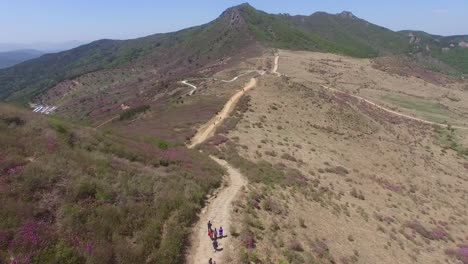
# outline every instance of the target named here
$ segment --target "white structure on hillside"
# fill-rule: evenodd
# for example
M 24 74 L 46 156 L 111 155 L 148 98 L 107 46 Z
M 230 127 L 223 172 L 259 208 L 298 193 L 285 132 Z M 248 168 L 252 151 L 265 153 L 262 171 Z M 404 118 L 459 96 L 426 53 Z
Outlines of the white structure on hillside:
M 32 108 L 33 108 L 33 112 L 38 113 L 44 114 L 48 115 L 54 112 L 58 107 L 54 106 L 40 105 L 33 105 Z

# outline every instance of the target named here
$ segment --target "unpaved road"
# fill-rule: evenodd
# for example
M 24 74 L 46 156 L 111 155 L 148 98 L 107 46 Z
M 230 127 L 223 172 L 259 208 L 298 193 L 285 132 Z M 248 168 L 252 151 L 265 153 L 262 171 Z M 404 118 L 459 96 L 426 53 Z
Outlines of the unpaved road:
M 272 73 L 278 75 L 276 76 L 280 76 L 282 75 L 278 72 L 279 62 L 279 55 L 278 53 L 275 57 L 274 61 L 274 65 L 272 71 Z
M 265 74 L 265 71 L 259 70 L 250 70 L 245 72 L 244 72 L 237 76 L 232 78 L 231 80 L 227 80 L 214 78 L 202 78 L 192 79 L 192 81 L 195 80 L 209 80 L 220 81 L 224 83 L 230 83 L 236 81 L 241 77 L 250 73 L 256 72 L 257 73 L 262 76 L 263 75 Z M 193 95 L 194 93 L 198 88 L 194 84 L 190 83 L 189 84 L 189 80 L 183 80 L 185 81 L 181 81 L 181 83 L 192 88 L 193 89 L 189 92 L 189 96 Z
M 227 236 L 221 239 L 218 239 L 219 249 L 226 247 L 231 239 L 229 232 L 230 228 L 230 215 L 232 208 L 232 202 L 238 193 L 247 182 L 240 172 L 229 165 L 226 161 L 213 157 L 211 158 L 226 169 L 229 175 L 228 186 L 221 189 L 214 199 L 208 201 L 208 205 L 203 210 L 200 215 L 200 218 L 196 226 L 194 227 L 191 240 L 192 242 L 191 248 L 188 253 L 187 263 L 192 264 L 201 264 L 208 263 L 209 258 L 212 258 L 220 264 L 224 254 L 224 250 L 214 253 L 210 238 L 208 236 L 208 230 L 207 225 L 208 221 L 212 222 L 213 228 L 222 226 Z
M 211 221 L 214 227 L 218 228 L 222 226 L 227 236 L 218 240 L 220 250 L 230 245 L 230 216 L 232 209 L 232 202 L 240 190 L 248 183 L 240 172 L 225 161 L 212 156 L 209 156 L 216 162 L 227 170 L 228 176 L 228 186 L 220 189 L 218 193 L 211 199 L 207 201 L 208 205 L 203 209 L 199 216 L 200 218 L 193 230 L 191 237 L 191 246 L 187 253 L 186 259 L 188 264 L 198 264 L 207 263 L 210 257 L 219 263 L 223 260 L 224 250 L 214 252 L 211 242 L 207 232 L 207 222 Z M 202 143 L 213 135 L 217 127 L 231 114 L 241 97 L 248 91 L 256 86 L 257 82 L 257 78 L 251 78 L 249 82 L 240 90 L 233 95 L 226 103 L 221 111 L 205 125 L 201 127 L 193 138 L 188 148 L 193 148 Z M 281 76 L 277 73 L 279 56 L 276 56 L 275 63 L 272 73 Z M 197 87 L 187 81 L 181 82 L 193 88 L 192 91 L 196 91 Z M 237 80 L 241 75 L 228 81 L 220 80 L 224 82 L 232 82 Z M 264 75 L 265 71 L 257 71 L 260 75 Z
M 448 125 L 439 123 L 433 122 L 419 118 L 408 115 L 394 111 L 382 106 L 377 104 L 362 97 L 350 94 L 324 85 L 320 85 L 321 87 L 332 91 L 338 93 L 345 94 L 373 106 L 378 108 L 391 114 L 399 116 L 405 118 L 420 122 L 431 125 L 435 125 L 443 127 L 448 127 Z M 450 126 L 457 129 L 465 130 L 468 130 L 468 127 L 456 126 Z
M 203 142 L 214 134 L 215 130 L 229 115 L 232 111 L 239 100 L 245 93 L 256 86 L 257 82 L 256 78 L 251 78 L 249 82 L 245 85 L 243 89 L 235 93 L 228 101 L 220 112 L 206 124 L 200 128 L 196 134 L 192 139 L 191 143 L 187 148 L 193 148 Z
M 120 117 L 120 115 L 116 115 L 118 116 L 115 116 L 105 121 L 99 125 L 95 127 L 95 129 L 99 128 L 108 123 L 109 123 L 114 120 Z
M 222 226 L 225 231 L 226 237 L 218 240 L 219 249 L 223 249 L 230 245 L 231 238 L 229 233 L 230 229 L 230 216 L 232 209 L 232 202 L 238 193 L 247 182 L 241 173 L 226 162 L 210 155 L 210 157 L 216 162 L 227 170 L 228 178 L 228 186 L 220 189 L 218 193 L 211 199 L 207 201 L 208 205 L 203 209 L 199 216 L 200 218 L 193 230 L 191 237 L 191 246 L 187 253 L 186 257 L 187 263 L 192 264 L 207 263 L 210 257 L 219 263 L 224 259 L 225 250 L 214 252 L 210 238 L 208 237 L 207 222 L 211 221 L 214 227 L 218 228 Z M 201 127 L 193 138 L 188 148 L 193 148 L 199 144 L 202 143 L 213 135 L 217 127 L 231 114 L 241 97 L 248 91 L 256 86 L 257 82 L 256 78 L 251 78 L 249 82 L 240 90 L 233 95 L 226 103 L 221 111 L 205 125 Z M 239 77 L 248 73 L 248 72 L 235 77 L 231 80 L 220 80 L 224 82 L 231 82 L 236 81 Z M 265 71 L 255 71 L 261 75 L 265 75 Z M 184 84 L 189 85 L 186 80 Z
M 197 86 L 196 86 L 192 84 L 188 83 L 188 80 L 185 80 L 181 82 L 183 84 L 188 86 L 192 88 L 192 89 L 189 93 L 190 96 L 194 94 L 193 93 L 197 90 Z

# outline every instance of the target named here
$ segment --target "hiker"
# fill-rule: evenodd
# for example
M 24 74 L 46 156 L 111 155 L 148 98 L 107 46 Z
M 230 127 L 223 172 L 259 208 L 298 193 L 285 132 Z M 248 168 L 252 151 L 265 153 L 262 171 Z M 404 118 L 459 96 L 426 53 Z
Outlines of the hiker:
M 210 230 L 212 226 L 210 219 L 207 225 L 208 225 L 208 230 Z
M 220 227 L 219 230 L 219 237 L 222 238 L 223 238 L 223 231 L 224 231 L 222 227 Z
M 214 230 L 214 239 L 217 239 L 218 237 L 218 232 L 216 228 Z
M 213 241 L 213 230 L 210 228 L 208 231 L 208 235 Z
M 214 250 L 214 252 L 217 252 L 218 247 L 218 243 L 216 239 L 214 239 L 212 243 Z
M 208 264 L 213 264 L 213 261 L 211 257 L 208 262 Z

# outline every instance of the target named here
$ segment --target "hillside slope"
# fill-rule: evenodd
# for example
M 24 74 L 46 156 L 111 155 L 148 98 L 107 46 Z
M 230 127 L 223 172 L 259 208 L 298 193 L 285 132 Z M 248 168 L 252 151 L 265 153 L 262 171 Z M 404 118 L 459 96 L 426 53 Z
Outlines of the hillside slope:
M 0 52 L 0 69 L 6 68 L 20 63 L 28 60 L 36 58 L 44 54 L 43 52 L 36 50 L 14 50 L 16 51 Z
M 48 118 L 0 103 L 0 197 L 0 263 L 182 263 L 187 231 L 202 205 L 204 197 L 221 183 L 223 169 L 206 156 L 169 142 L 148 138 L 144 141 L 114 133 L 101 133 L 93 129 L 69 124 L 57 118 Z
M 235 9 L 225 13 L 212 22 L 204 25 L 166 34 L 158 34 L 132 40 L 100 40 L 71 50 L 53 54 L 48 54 L 42 57 L 24 64 L 0 71 L 0 98 L 6 99 L 33 98 L 62 81 L 80 76 L 86 73 L 107 69 L 124 68 L 154 68 L 160 72 L 174 74 L 181 74 L 197 70 L 201 67 L 224 57 L 235 55 L 246 49 L 253 44 L 253 40 L 249 36 L 244 23 Z
M 417 31 L 406 30 L 398 32 L 407 37 L 411 45 L 411 49 L 410 50 L 412 54 L 422 54 L 428 57 L 434 58 L 444 63 L 465 74 L 468 74 L 468 35 L 448 36 L 433 35 L 422 31 Z
M 249 183 L 241 197 L 234 205 L 233 226 L 239 247 L 228 248 L 223 263 L 403 263 L 434 263 L 441 259 L 448 263 L 465 263 L 468 238 L 466 203 L 468 183 L 467 175 L 468 131 L 452 127 L 432 126 L 406 116 L 412 116 L 435 121 L 466 125 L 468 95 L 464 87 L 468 83 L 432 84 L 414 76 L 402 76 L 375 69 L 371 60 L 354 58 L 326 53 L 283 50 L 279 52 L 280 62 L 278 70 L 283 76 L 266 75 L 259 80 L 257 88 L 251 91 L 238 111 L 219 129 L 213 139 L 202 146 L 204 151 L 219 155 L 241 171 L 248 179 Z M 371 101 L 394 111 L 383 110 Z M 335 91 L 323 87 L 334 87 Z

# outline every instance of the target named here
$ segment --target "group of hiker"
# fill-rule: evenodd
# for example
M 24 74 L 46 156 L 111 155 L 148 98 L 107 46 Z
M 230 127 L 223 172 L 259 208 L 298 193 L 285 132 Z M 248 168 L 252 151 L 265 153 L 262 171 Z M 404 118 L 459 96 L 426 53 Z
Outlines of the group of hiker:
M 210 220 L 207 224 L 208 228 L 208 235 L 212 241 L 213 248 L 215 253 L 218 251 L 218 239 L 220 239 L 224 237 L 224 231 L 222 227 L 219 227 L 219 229 L 215 228 L 214 229 L 212 228 L 213 226 Z M 208 262 L 210 264 L 216 264 L 216 261 L 213 261 L 211 257 Z

